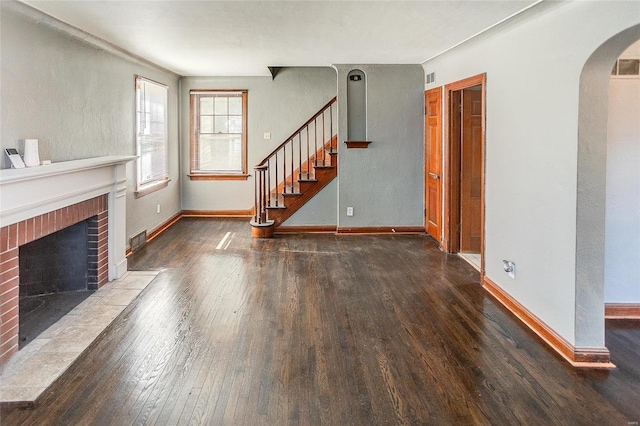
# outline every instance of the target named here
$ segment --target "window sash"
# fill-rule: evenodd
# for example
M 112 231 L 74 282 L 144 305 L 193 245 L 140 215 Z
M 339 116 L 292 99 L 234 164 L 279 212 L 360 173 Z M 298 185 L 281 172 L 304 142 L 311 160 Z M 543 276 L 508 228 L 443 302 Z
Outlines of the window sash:
M 137 165 L 137 189 L 156 182 L 166 180 L 168 176 L 167 116 L 168 90 L 167 86 L 162 85 L 139 76 L 136 76 L 136 125 Z
M 190 92 L 191 102 L 191 173 L 205 175 L 241 175 L 246 174 L 247 167 L 246 138 L 246 107 L 247 91 L 217 91 L 195 90 Z

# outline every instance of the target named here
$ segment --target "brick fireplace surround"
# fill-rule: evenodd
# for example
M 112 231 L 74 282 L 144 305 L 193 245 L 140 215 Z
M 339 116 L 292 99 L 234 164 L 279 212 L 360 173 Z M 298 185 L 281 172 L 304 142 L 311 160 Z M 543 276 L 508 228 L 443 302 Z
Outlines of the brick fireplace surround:
M 110 281 L 120 278 L 126 271 L 125 243 L 126 191 L 126 163 L 136 157 L 100 157 L 89 159 L 72 161 L 26 169 L 0 169 L 0 366 L 18 351 L 19 321 L 19 247 L 33 241 L 88 219 L 88 289 L 96 289 L 105 285 Z
M 88 236 L 89 245 L 88 262 L 89 266 L 88 275 L 89 279 L 88 288 L 94 290 L 101 287 L 108 282 L 108 203 L 107 194 L 97 197 L 0 228 L 0 287 L 0 306 L 2 306 L 0 333 L 1 337 L 0 356 L 0 363 L 5 362 L 18 348 L 19 316 L 19 247 L 80 222 L 96 216 L 96 220 L 91 220 L 88 225 Z

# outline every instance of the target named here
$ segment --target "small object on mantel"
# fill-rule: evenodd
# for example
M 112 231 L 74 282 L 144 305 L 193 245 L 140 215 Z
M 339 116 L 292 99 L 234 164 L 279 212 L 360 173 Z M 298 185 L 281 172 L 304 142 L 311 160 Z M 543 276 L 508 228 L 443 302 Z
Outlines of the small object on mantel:
M 371 142 L 372 141 L 344 141 L 345 145 L 346 143 L 347 148 L 368 148 L 368 147 Z
M 41 165 L 50 165 L 52 164 L 51 160 L 42 160 Z

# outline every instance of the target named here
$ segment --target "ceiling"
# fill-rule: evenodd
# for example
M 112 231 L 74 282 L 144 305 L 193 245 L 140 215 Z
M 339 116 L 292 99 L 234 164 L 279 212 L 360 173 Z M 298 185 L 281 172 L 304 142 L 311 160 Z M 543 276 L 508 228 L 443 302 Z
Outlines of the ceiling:
M 98 1 L 92 0 L 58 1 L 22 0 L 27 4 L 47 14 L 183 76 L 235 76 L 270 75 L 267 67 L 296 66 L 328 66 L 334 64 L 418 64 L 530 6 L 536 1 L 292 1 L 198 1 L 180 0 L 158 1 Z

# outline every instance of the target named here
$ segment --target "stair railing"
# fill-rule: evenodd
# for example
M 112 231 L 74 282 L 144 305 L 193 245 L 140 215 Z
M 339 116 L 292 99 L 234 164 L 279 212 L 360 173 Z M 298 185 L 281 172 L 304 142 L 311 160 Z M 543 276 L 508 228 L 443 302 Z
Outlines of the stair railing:
M 283 207 L 284 199 L 280 198 L 280 194 L 296 194 L 300 187 L 295 185 L 301 180 L 310 180 L 315 166 L 326 166 L 331 163 L 327 158 L 327 154 L 331 155 L 336 152 L 334 128 L 337 117 L 336 97 L 334 97 L 304 124 L 254 167 L 255 175 L 255 206 L 254 223 L 263 224 L 268 221 L 268 207 Z

